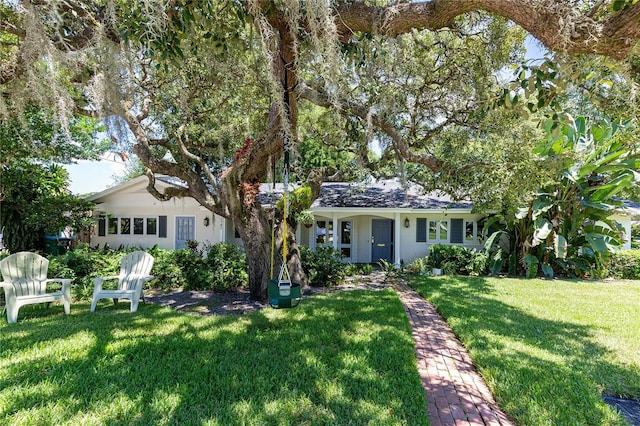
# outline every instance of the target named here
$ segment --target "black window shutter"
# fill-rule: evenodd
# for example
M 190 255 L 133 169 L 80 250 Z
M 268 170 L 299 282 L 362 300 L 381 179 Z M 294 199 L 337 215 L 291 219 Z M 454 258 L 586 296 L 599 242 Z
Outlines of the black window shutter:
M 159 226 L 158 233 L 158 237 L 161 238 L 167 238 L 167 216 L 159 216 L 158 224 Z
M 106 236 L 106 217 L 104 216 L 100 216 L 98 219 L 98 236 Z
M 416 242 L 426 242 L 427 240 L 427 222 L 425 218 L 417 218 L 416 223 Z
M 463 243 L 463 219 L 451 219 L 451 230 L 450 243 Z

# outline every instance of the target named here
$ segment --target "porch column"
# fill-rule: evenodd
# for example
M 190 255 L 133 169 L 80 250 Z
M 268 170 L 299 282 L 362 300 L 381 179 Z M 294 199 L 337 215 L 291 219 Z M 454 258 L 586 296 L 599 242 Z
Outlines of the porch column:
M 339 246 L 338 245 L 338 239 L 339 235 L 338 231 L 338 218 L 336 214 L 337 213 L 332 213 L 333 229 L 333 248 L 337 250 L 338 250 Z
M 220 236 L 220 242 L 226 243 L 227 242 L 226 235 L 226 225 L 227 219 L 221 216 L 218 216 L 220 224 L 220 233 L 219 238 Z M 215 214 L 214 217 L 216 217 Z
M 400 265 L 400 235 L 401 228 L 400 223 L 400 213 L 395 213 L 394 216 L 394 254 L 395 264 L 398 268 Z

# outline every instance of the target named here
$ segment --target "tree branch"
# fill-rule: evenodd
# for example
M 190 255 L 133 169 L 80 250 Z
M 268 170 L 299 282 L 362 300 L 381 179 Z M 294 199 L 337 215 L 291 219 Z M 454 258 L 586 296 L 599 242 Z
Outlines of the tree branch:
M 365 121 L 370 120 L 374 126 L 378 128 L 390 137 L 393 143 L 394 147 L 401 157 L 410 162 L 421 164 L 435 172 L 442 170 L 442 165 L 441 161 L 431 154 L 417 154 L 411 151 L 410 146 L 404 138 L 397 130 L 393 124 L 376 114 L 370 114 L 370 111 L 366 108 L 348 101 L 341 101 L 341 111 L 350 113 Z M 312 89 L 304 83 L 299 83 L 299 92 L 301 97 L 319 106 L 326 107 L 331 107 L 332 105 L 327 94 L 318 90 Z
M 412 31 L 424 29 L 436 30 L 453 25 L 455 18 L 472 11 L 486 11 L 513 21 L 538 39 L 550 50 L 563 51 L 569 53 L 592 53 L 605 55 L 619 60 L 625 57 L 640 38 L 640 2 L 601 21 L 594 20 L 589 14 L 575 15 L 575 7 L 561 2 L 545 2 L 541 4 L 528 1 L 506 0 L 434 0 L 429 1 L 396 4 L 386 7 L 369 5 L 364 2 L 353 2 L 343 3 L 336 8 L 336 23 L 342 41 L 347 41 L 355 32 L 363 32 L 387 35 L 392 37 Z

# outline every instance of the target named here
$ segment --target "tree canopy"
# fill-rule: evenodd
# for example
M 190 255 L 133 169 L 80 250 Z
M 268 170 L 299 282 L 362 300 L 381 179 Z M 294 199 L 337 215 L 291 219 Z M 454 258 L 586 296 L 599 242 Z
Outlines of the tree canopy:
M 149 171 L 151 193 L 163 200 L 171 195 L 155 191 L 152 171 L 185 179 L 189 187 L 180 195 L 192 197 L 213 212 L 232 219 L 245 244 L 253 298 L 264 298 L 269 254 L 269 216 L 255 199 L 255 185 L 267 178 L 282 153 L 284 136 L 295 144 L 313 134 L 312 124 L 303 117 L 306 102 L 328 110 L 335 127 L 334 135 L 344 135 L 343 140 L 327 137 L 329 148 L 343 150 L 361 166 L 373 168 L 373 174 L 399 167 L 407 175 L 426 183 L 461 175 L 475 165 L 493 171 L 500 161 L 486 161 L 491 147 L 517 146 L 522 137 L 531 138 L 537 130 L 525 124 L 504 126 L 513 112 L 483 113 L 501 87 L 498 75 L 507 65 L 522 60 L 524 33 L 532 34 L 561 60 L 571 55 L 596 54 L 627 63 L 633 69 L 640 32 L 640 5 L 634 1 L 460 0 L 436 0 L 419 2 L 355 1 L 314 2 L 254 0 L 198 1 L 53 0 L 3 2 L 0 11 L 0 83 L 5 93 L 0 110 L 21 109 L 27 99 L 51 106 L 63 124 L 70 111 L 93 116 L 118 116 L 129 130 L 115 139 L 120 143 L 132 141 L 134 151 Z M 370 143 L 376 140 L 382 148 L 380 161 L 369 161 Z M 469 177 L 466 192 L 479 186 Z M 322 169 L 313 175 L 315 184 L 322 178 Z M 530 160 L 523 158 L 522 167 L 530 171 Z M 449 180 L 449 189 L 455 188 L 455 180 Z

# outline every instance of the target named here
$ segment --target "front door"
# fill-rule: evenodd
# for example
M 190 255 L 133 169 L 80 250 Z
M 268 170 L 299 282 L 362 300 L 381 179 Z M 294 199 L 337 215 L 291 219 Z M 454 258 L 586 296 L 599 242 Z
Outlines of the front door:
M 195 239 L 195 217 L 185 217 L 177 216 L 176 218 L 175 249 L 186 248 L 186 241 Z
M 392 232 L 393 228 L 391 219 L 372 219 L 372 249 L 371 258 L 372 262 L 377 262 L 381 260 L 392 261 L 392 246 L 393 236 Z

